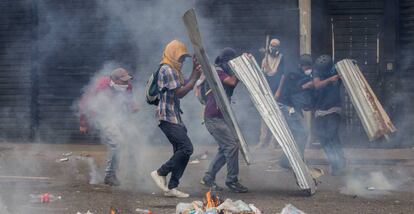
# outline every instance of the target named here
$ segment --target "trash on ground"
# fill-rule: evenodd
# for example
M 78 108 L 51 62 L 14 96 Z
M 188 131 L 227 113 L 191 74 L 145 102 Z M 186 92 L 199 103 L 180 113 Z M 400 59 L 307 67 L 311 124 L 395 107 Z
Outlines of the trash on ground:
M 56 196 L 49 193 L 44 193 L 42 194 L 30 194 L 30 202 L 33 203 L 47 203 L 57 201 L 62 199 L 62 197 L 60 196 Z
M 199 201 L 195 201 L 191 203 L 181 203 L 177 204 L 176 210 L 176 214 L 216 214 L 220 213 L 231 214 L 261 214 L 260 210 L 252 204 L 248 204 L 241 200 L 234 201 L 234 202 L 230 199 L 223 200 L 218 196 L 216 192 L 208 191 L 205 196 L 204 202 Z
M 57 161 L 58 162 L 64 162 L 69 161 L 69 158 L 65 157 L 67 158 L 62 158 Z
M 137 212 L 140 214 L 152 214 L 152 212 L 151 211 L 147 209 L 143 209 L 137 208 L 136 211 Z
M 196 159 L 194 160 L 189 162 L 189 164 L 199 164 L 200 162 L 200 160 Z
M 198 154 L 192 156 L 190 160 L 190 161 L 199 160 L 199 161 L 202 160 L 207 160 L 208 158 L 208 151 L 205 151 L 205 152 Z
M 73 153 L 71 152 L 67 152 L 69 153 L 63 153 L 62 156 L 64 157 L 68 157 L 72 156 Z
M 320 177 L 325 174 L 323 170 L 324 169 L 314 167 L 310 167 L 312 168 L 309 168 L 310 173 L 313 178 L 315 179 Z
M 87 153 L 83 152 L 79 155 L 82 157 L 90 157 L 91 155 Z
M 83 214 L 94 214 L 88 210 L 86 213 Z M 84 213 L 78 212 L 75 214 L 82 214 Z
M 283 209 L 281 213 L 279 214 L 306 214 L 306 213 L 300 210 L 291 204 L 287 204 Z
M 371 186 L 372 187 L 367 187 L 367 190 L 374 191 L 372 190 L 376 190 L 376 188 Z

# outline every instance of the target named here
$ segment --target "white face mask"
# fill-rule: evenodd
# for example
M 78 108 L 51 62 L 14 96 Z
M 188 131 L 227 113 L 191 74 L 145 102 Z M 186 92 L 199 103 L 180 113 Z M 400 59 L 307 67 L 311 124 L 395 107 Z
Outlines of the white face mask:
M 114 83 L 111 79 L 110 83 L 110 87 L 111 87 L 115 90 L 121 92 L 125 92 L 127 90 L 128 86 L 129 85 L 122 85 Z
M 310 74 L 311 76 L 312 70 L 313 69 L 308 69 L 304 71 L 305 75 L 309 76 Z

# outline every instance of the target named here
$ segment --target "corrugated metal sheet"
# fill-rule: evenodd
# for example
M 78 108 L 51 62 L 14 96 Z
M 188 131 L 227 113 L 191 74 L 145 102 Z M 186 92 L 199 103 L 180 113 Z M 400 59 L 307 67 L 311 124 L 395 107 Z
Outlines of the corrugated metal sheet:
M 27 140 L 32 134 L 32 113 L 31 109 L 32 101 L 32 46 L 31 42 L 33 21 L 32 16 L 32 5 L 30 1 L 20 0 L 1 0 L 0 3 L 0 92 L 0 138 L 5 139 Z
M 328 8 L 329 18 L 333 27 L 334 43 L 334 49 L 335 61 L 339 61 L 346 58 L 356 59 L 361 70 L 377 96 L 379 92 L 379 66 L 377 63 L 377 42 L 381 29 L 380 23 L 383 17 L 383 0 L 328 0 Z M 345 121 L 348 128 L 353 131 L 358 131 L 362 133 L 362 126 L 348 96 L 345 94 Z

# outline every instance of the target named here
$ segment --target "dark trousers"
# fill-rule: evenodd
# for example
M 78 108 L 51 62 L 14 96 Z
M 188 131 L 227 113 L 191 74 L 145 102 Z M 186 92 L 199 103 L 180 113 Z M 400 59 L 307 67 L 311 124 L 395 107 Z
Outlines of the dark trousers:
M 316 127 L 316 133 L 331 165 L 332 173 L 336 173 L 339 170 L 343 169 L 346 165 L 346 161 L 344 155 L 344 153 L 340 144 L 339 132 L 340 120 L 340 115 L 337 113 L 333 113 L 323 116 L 317 117 L 315 121 Z
M 236 138 L 227 125 L 223 118 L 205 118 L 205 123 L 206 127 L 209 132 L 214 138 L 218 145 L 218 153 L 210 164 L 209 168 L 205 175 L 205 179 L 212 181 L 215 181 L 216 175 L 225 164 L 227 165 L 227 174 L 226 183 L 238 182 L 239 165 L 238 161 L 239 147 Z
M 191 156 L 193 152 L 193 146 L 187 134 L 187 130 L 185 126 L 171 123 L 162 120 L 159 126 L 170 142 L 172 144 L 174 153 L 172 157 L 158 169 L 158 174 L 161 176 L 167 176 L 171 171 L 171 177 L 168 186 L 169 190 L 175 188 L 179 185 L 179 181 L 183 174 Z
M 307 141 L 308 133 L 305 128 L 302 121 L 302 117 L 299 112 L 295 112 L 290 114 L 287 106 L 280 106 L 280 108 L 292 133 L 294 139 L 300 154 L 303 160 L 304 160 L 304 153 Z M 280 163 L 283 167 L 287 168 L 290 166 L 287 158 L 285 154 L 284 154 L 280 162 Z

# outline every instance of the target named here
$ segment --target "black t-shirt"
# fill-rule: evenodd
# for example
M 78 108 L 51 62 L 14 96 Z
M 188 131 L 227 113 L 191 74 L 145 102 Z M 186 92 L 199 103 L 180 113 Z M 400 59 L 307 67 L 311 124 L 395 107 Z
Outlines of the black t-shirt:
M 341 107 L 341 103 L 340 90 L 341 80 L 339 80 L 335 82 L 331 82 L 325 86 L 316 90 L 316 101 L 315 106 L 316 110 L 327 110 L 333 107 Z M 315 78 L 319 77 L 321 81 L 329 78 L 337 74 L 333 67 L 332 71 L 326 72 L 320 72 L 314 69 L 313 76 Z
M 314 93 L 313 89 L 309 89 L 303 90 L 302 85 L 312 80 L 311 76 L 308 76 L 303 73 L 302 70 L 297 70 L 299 71 L 286 73 L 285 82 L 282 88 L 281 94 L 278 100 L 281 103 L 293 107 L 298 111 L 305 110 L 312 110 L 314 103 Z

